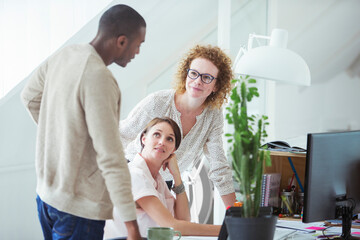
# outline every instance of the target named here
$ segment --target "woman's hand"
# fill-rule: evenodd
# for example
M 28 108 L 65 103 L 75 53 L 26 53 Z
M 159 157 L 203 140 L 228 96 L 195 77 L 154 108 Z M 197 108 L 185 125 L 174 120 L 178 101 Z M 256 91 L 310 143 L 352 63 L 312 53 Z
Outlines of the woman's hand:
M 163 170 L 167 169 L 165 168 L 169 169 L 170 174 L 172 175 L 175 181 L 179 179 L 179 177 L 181 181 L 181 176 L 179 168 L 177 162 L 176 156 L 173 152 L 163 163 Z

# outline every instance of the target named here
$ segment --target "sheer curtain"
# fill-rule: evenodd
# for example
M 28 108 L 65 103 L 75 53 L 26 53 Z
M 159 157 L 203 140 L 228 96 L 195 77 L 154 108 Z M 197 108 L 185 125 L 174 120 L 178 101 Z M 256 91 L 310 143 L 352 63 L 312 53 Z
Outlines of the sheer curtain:
M 0 0 L 0 95 L 0 99 L 4 96 L 33 70 L 37 66 L 47 57 L 59 48 L 68 39 L 109 4 L 113 0 L 7 0 Z

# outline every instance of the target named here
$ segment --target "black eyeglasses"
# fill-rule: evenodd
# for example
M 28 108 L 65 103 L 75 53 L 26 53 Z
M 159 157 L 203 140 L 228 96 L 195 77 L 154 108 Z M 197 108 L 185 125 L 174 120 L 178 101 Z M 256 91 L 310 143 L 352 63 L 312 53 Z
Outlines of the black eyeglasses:
M 210 84 L 215 78 L 216 80 L 216 78 L 209 74 L 201 74 L 197 71 L 193 69 L 187 69 L 187 73 L 188 77 L 194 80 L 198 78 L 199 76 L 201 77 L 201 81 L 206 84 Z

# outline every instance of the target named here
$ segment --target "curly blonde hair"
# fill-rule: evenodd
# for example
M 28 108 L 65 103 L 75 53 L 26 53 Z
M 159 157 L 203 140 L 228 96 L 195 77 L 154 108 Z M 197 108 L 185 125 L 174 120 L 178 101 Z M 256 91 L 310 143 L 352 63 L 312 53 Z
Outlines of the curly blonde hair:
M 227 97 L 231 90 L 231 81 L 233 77 L 233 73 L 231 67 L 231 60 L 219 47 L 210 45 L 197 45 L 192 48 L 189 51 L 180 62 L 178 68 L 177 72 L 175 76 L 175 81 L 174 88 L 178 94 L 182 94 L 186 91 L 185 84 L 186 86 L 187 71 L 190 67 L 193 60 L 197 58 L 202 58 L 206 59 L 210 61 L 217 67 L 219 71 L 216 80 L 216 86 L 217 91 L 209 95 L 203 104 L 207 107 L 220 109 L 223 104 L 227 101 Z

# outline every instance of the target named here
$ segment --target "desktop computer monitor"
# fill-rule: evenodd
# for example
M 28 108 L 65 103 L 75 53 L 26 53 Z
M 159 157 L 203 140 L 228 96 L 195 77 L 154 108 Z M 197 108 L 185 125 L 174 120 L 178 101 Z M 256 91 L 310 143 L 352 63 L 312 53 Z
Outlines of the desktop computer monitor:
M 342 219 L 342 238 L 350 239 L 351 235 L 350 229 L 351 227 L 352 214 L 359 213 L 360 191 L 360 131 L 350 131 L 344 132 L 320 133 L 308 134 L 306 164 L 305 185 L 303 219 L 304 223 L 319 221 L 336 219 L 338 218 Z

